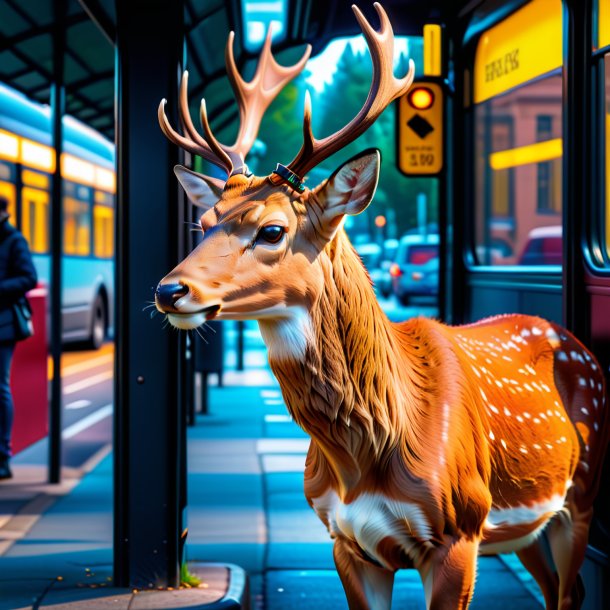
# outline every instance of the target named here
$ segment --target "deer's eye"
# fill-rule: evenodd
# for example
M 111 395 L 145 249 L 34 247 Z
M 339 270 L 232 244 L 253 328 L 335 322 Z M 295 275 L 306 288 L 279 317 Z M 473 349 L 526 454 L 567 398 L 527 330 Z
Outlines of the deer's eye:
M 277 244 L 282 238 L 286 231 L 284 227 L 279 225 L 266 225 L 261 228 L 258 233 L 256 240 L 257 242 L 261 241 L 266 242 L 272 244 Z

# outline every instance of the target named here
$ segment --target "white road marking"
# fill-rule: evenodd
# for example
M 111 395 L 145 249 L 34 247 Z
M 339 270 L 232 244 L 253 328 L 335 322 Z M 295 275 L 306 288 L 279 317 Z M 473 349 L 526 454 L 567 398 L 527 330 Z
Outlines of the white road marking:
M 284 405 L 283 400 L 279 399 L 265 399 L 264 403 L 269 406 Z
M 81 390 L 103 382 L 112 379 L 114 375 L 113 370 L 109 371 L 106 371 L 66 386 L 63 389 L 63 394 L 66 395 L 74 393 Z
M 265 422 L 270 423 L 288 423 L 293 421 L 291 415 L 279 414 L 266 414 L 264 417 Z
M 94 368 L 101 365 L 113 362 L 114 358 L 114 353 L 110 353 L 70 365 L 62 367 L 62 376 L 66 376 Z
M 261 390 L 260 394 L 262 398 L 279 398 L 281 394 L 280 393 L 279 391 L 275 390 Z
M 65 409 L 72 410 L 85 408 L 90 406 L 93 403 L 89 400 L 88 400 L 82 399 L 84 400 L 78 400 L 73 402 L 66 405 L 65 404 Z
M 109 416 L 113 413 L 113 404 L 109 404 L 104 406 L 87 416 L 63 430 L 62 437 L 64 440 L 69 439 Z

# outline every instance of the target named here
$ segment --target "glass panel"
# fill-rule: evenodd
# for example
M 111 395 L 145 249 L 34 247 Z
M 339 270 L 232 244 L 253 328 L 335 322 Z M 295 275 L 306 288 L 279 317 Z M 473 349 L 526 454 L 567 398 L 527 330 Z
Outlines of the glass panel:
M 22 232 L 28 241 L 32 252 L 37 253 L 47 253 L 49 250 L 49 196 L 48 192 L 28 187 L 24 187 L 22 191 L 21 214 Z
M 0 198 L 4 198 L 8 200 L 9 222 L 14 226 L 16 226 L 16 193 L 15 186 L 11 183 L 0 180 Z
M 113 236 L 114 226 L 114 209 L 103 205 L 94 205 L 94 255 L 99 258 L 112 258 L 114 255 L 114 240 Z
M 477 105 L 475 112 L 476 163 L 475 167 L 476 241 L 475 255 L 477 263 L 487 265 L 561 265 L 562 178 L 562 89 L 561 74 L 555 74 L 531 82 Z
M 88 256 L 90 253 L 90 241 L 91 225 L 89 209 L 89 203 L 69 197 L 64 197 L 64 254 L 71 255 Z

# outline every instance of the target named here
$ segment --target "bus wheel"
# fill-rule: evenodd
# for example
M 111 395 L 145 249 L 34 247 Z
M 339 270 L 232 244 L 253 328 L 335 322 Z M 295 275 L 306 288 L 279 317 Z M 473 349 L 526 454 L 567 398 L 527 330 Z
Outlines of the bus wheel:
M 106 310 L 105 303 L 101 295 L 98 294 L 93 305 L 91 329 L 91 333 L 88 342 L 90 347 L 97 350 L 101 347 L 104 341 L 106 332 Z

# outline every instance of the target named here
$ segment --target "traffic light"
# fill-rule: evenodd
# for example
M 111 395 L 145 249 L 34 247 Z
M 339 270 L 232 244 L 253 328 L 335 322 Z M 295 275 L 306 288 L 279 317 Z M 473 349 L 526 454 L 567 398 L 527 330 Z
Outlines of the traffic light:
M 398 152 L 397 157 L 399 169 L 406 175 L 420 176 L 425 175 L 436 175 L 442 171 L 444 163 L 443 136 L 443 90 L 440 83 L 426 80 L 415 81 L 407 93 L 398 100 Z

